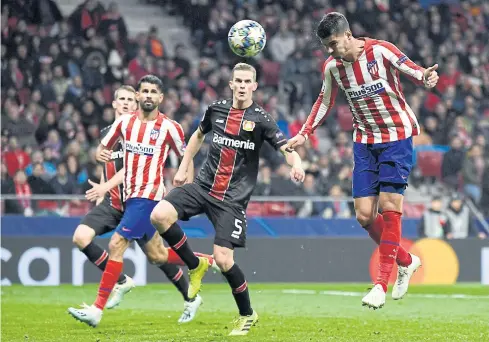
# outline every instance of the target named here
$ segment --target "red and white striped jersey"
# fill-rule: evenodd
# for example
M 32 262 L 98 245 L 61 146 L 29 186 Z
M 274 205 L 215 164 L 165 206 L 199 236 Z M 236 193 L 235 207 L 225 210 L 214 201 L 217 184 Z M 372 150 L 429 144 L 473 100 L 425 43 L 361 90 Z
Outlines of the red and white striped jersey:
M 165 162 L 171 148 L 179 157 L 183 157 L 185 146 L 184 132 L 180 125 L 160 112 L 156 119 L 145 123 L 139 119 L 137 114 L 133 115 L 123 115 L 116 120 L 107 134 L 100 142 L 107 148 L 112 148 L 120 138 L 123 142 L 125 174 L 124 181 L 125 200 L 132 198 L 144 198 L 159 201 L 164 197 L 165 191 L 163 175 Z
M 413 62 L 395 46 L 389 42 L 361 37 L 365 42 L 364 51 L 359 58 L 353 63 L 331 57 L 326 60 L 323 69 L 323 83 L 321 91 L 300 133 L 307 137 L 324 121 L 332 108 L 339 88 L 344 92 L 353 116 L 353 138 L 355 142 L 368 144 L 381 143 L 402 140 L 412 136 L 419 135 L 420 130 L 417 118 L 407 103 L 401 85 L 399 72 L 403 73 L 415 83 L 423 86 L 423 77 L 424 69 Z

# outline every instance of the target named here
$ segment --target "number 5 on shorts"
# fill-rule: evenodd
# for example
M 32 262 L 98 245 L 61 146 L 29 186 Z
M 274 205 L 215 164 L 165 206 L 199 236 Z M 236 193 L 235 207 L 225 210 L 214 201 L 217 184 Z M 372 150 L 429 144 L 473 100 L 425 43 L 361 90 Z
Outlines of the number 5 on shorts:
M 236 230 L 233 231 L 231 235 L 231 237 L 235 238 L 236 239 L 240 239 L 240 235 L 241 235 L 243 229 L 242 224 L 244 222 L 238 219 L 235 219 L 235 224 Z

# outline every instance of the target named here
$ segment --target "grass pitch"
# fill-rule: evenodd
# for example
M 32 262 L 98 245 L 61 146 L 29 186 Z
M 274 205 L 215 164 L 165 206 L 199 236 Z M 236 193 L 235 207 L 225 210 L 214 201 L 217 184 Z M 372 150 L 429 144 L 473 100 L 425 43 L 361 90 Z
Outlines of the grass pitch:
M 475 284 L 448 286 L 411 286 L 408 294 L 401 302 L 388 299 L 384 308 L 374 311 L 361 307 L 361 296 L 366 293 L 368 285 L 356 284 L 250 284 L 252 304 L 260 316 L 259 322 L 246 337 L 227 337 L 232 327 L 232 321 L 237 312 L 233 298 L 226 284 L 205 284 L 202 293 L 204 304 L 193 322 L 178 326 L 177 321 L 183 308 L 182 298 L 169 283 L 135 288 L 127 297 L 119 308 L 105 311 L 101 324 L 95 329 L 74 320 L 67 312 L 68 306 L 76 306 L 82 302 L 92 303 L 95 298 L 97 286 L 26 287 L 14 286 L 2 288 L 1 341 L 85 341 L 234 341 L 377 341 L 489 341 L 489 287 Z

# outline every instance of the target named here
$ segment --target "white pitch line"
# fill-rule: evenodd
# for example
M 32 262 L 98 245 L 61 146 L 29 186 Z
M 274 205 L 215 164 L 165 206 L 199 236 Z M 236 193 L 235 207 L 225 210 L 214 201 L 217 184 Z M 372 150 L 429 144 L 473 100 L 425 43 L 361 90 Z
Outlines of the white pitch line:
M 281 292 L 285 294 L 296 294 L 313 295 L 317 294 L 324 295 L 336 296 L 353 297 L 361 297 L 366 294 L 362 292 L 335 291 L 321 291 L 302 289 L 286 289 Z M 409 294 L 408 297 L 421 298 L 448 299 L 482 299 L 489 300 L 489 296 L 476 295 L 458 294 Z

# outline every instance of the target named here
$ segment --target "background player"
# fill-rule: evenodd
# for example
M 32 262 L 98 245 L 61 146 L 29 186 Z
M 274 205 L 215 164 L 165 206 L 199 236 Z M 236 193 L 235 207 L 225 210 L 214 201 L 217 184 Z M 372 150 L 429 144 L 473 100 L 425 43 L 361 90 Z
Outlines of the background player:
M 103 273 L 96 301 L 92 306 L 85 306 L 81 309 L 70 308 L 69 312 L 75 318 L 92 326 L 97 326 L 101 319 L 103 310 L 111 292 L 117 281 L 122 270 L 124 253 L 132 240 L 137 240 L 152 263 L 162 264 L 167 262 L 168 253 L 161 240 L 151 223 L 149 217 L 153 208 L 164 195 L 165 191 L 163 179 L 163 173 L 164 163 L 171 147 L 182 158 L 185 143 L 182 129 L 179 124 L 169 119 L 158 111 L 158 107 L 163 99 L 163 83 L 155 76 L 147 75 L 139 81 L 136 95 L 140 105 L 140 110 L 134 115 L 124 115 L 119 117 L 111 127 L 99 146 L 98 151 L 99 160 L 107 162 L 112 154 L 112 150 L 121 139 L 124 145 L 124 188 L 126 196 L 125 211 L 109 243 L 109 254 L 107 263 Z M 203 262 L 208 263 L 207 258 L 202 258 Z M 192 255 L 195 259 L 200 260 L 196 256 Z
M 240 63 L 234 67 L 229 85 L 233 93 L 233 99 L 218 101 L 207 108 L 199 127 L 190 139 L 181 164 L 174 181 L 182 186 L 174 189 L 156 206 L 151 215 L 151 220 L 164 237 L 173 234 L 174 241 L 185 238 L 172 232 L 175 223 L 178 219 L 187 220 L 191 217 L 204 212 L 213 224 L 216 231 L 214 243 L 214 259 L 231 287 L 240 314 L 230 335 L 246 335 L 258 319 L 258 315 L 251 307 L 247 283 L 243 273 L 234 260 L 234 247 L 245 247 L 247 225 L 246 220 L 246 208 L 256 183 L 259 163 L 259 151 L 265 140 L 285 155 L 287 163 L 292 167 L 290 174 L 292 180 L 302 182 L 305 176 L 299 155 L 294 151 L 290 153 L 285 149 L 286 139 L 271 116 L 253 101 L 252 96 L 257 87 L 255 69 L 248 64 Z M 212 141 L 206 161 L 194 183 L 182 185 L 187 181 L 187 173 L 194 157 L 201 147 L 206 134 L 212 132 Z
M 122 145 L 119 141 L 110 156 L 111 160 L 105 163 L 100 185 L 89 180 L 93 188 L 87 191 L 87 200 L 97 200 L 97 205 L 84 218 L 73 234 L 73 241 L 86 256 L 89 261 L 103 271 L 108 261 L 108 253 L 94 241 L 95 236 L 99 236 L 115 229 L 121 220 L 123 215 L 123 159 L 124 154 Z M 195 300 L 188 299 L 188 283 L 183 275 L 183 271 L 173 264 L 181 264 L 180 260 L 174 251 L 169 250 L 168 263 L 158 266 L 184 297 L 184 311 L 179 319 L 179 323 L 186 323 L 193 319 L 202 301 L 200 297 Z M 137 109 L 136 92 L 132 86 L 123 86 L 114 93 L 113 105 L 116 120 L 122 115 L 130 115 Z M 121 272 L 106 307 L 110 309 L 120 304 L 125 294 L 132 290 L 135 285 L 133 279 Z M 111 126 L 109 126 L 100 131 L 103 138 Z M 213 263 L 212 256 L 195 253 L 210 258 L 209 262 Z
M 392 293 L 394 299 L 401 299 L 407 291 L 409 280 L 421 263 L 419 258 L 406 252 L 400 245 L 403 195 L 412 166 L 413 148 L 412 135 L 419 135 L 419 126 L 416 117 L 406 102 L 400 84 L 399 71 L 416 83 L 431 88 L 438 82 L 437 65 L 425 69 L 416 65 L 394 45 L 388 42 L 365 38 L 354 38 L 345 17 L 341 13 L 333 12 L 323 17 L 317 29 L 317 34 L 330 56 L 324 64 L 323 71 L 323 86 L 307 120 L 298 135 L 291 139 L 288 144 L 291 148 L 304 144 L 308 137 L 326 118 L 332 107 L 339 87 L 344 91 L 353 115 L 354 137 L 354 153 L 353 194 L 357 220 L 368 232 L 370 236 L 379 246 L 380 255 L 378 276 L 374 287 L 362 300 L 363 304 L 373 308 L 379 308 L 384 306 L 388 280 L 396 259 L 399 266 L 398 277 Z M 383 214 L 377 214 L 380 206 Z

